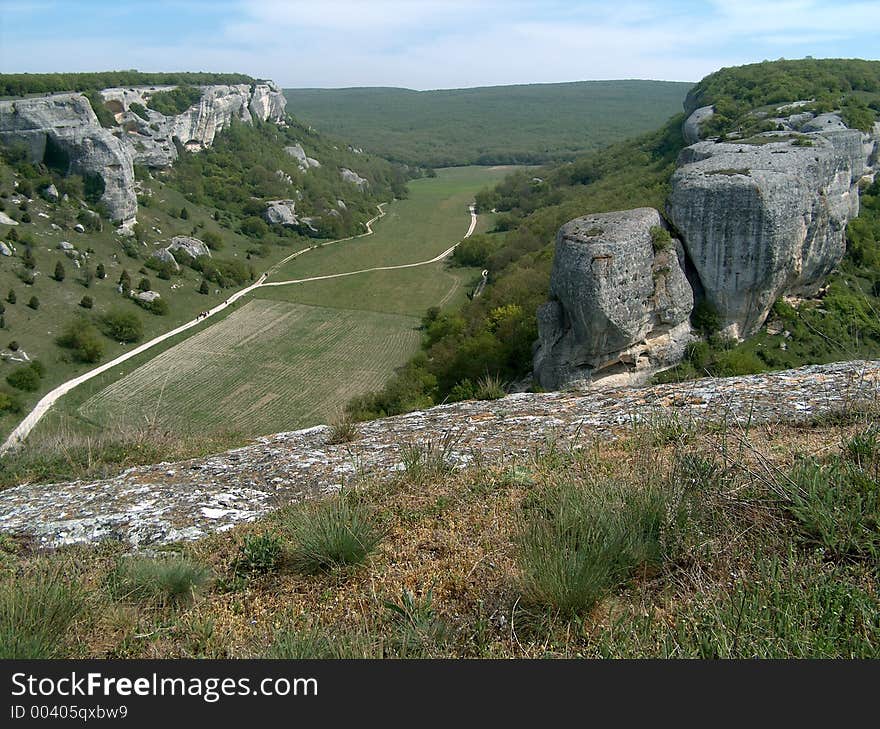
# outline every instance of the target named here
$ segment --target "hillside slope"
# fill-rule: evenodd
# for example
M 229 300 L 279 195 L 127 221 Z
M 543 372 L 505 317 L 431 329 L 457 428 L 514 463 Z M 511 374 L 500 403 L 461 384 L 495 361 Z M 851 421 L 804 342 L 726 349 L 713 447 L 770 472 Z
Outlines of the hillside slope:
M 441 166 L 479 164 L 536 164 L 566 159 L 651 130 L 678 109 L 691 83 L 621 80 L 419 91 L 398 88 L 284 89 L 292 111 L 298 118 L 326 132 L 337 134 L 366 149 L 393 160 L 419 165 Z

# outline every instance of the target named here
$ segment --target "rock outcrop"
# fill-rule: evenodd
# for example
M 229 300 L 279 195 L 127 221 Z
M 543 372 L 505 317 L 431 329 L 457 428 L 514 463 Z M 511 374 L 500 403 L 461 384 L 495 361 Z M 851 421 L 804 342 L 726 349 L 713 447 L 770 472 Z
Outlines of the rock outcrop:
M 452 443 L 445 455 L 451 466 L 464 467 L 479 455 L 481 464 L 510 464 L 520 457 L 533 457 L 536 445 L 549 440 L 565 449 L 607 442 L 626 433 L 636 422 L 675 417 L 677 422 L 720 423 L 753 427 L 759 423 L 802 422 L 880 398 L 880 362 L 846 362 L 736 378 L 697 380 L 684 391 L 676 384 L 583 393 L 520 393 L 494 401 L 465 401 L 359 424 L 360 437 L 352 443 L 328 444 L 329 426 L 257 438 L 251 445 L 224 453 L 181 462 L 135 467 L 100 481 L 20 485 L 0 492 L 0 533 L 29 537 L 42 547 L 115 540 L 137 549 L 197 538 L 260 518 L 287 504 L 332 493 L 359 476 L 378 480 L 392 478 L 403 468 L 408 448 L 446 433 Z
M 342 179 L 356 185 L 360 188 L 362 188 L 368 185 L 368 181 L 355 172 L 347 168 L 341 168 L 340 172 Z
M 98 185 L 104 185 L 101 200 L 112 219 L 124 222 L 134 219 L 137 211 L 132 158 L 128 147 L 108 130 L 101 127 L 87 98 L 80 94 L 56 94 L 51 96 L 0 101 L 0 141 L 7 145 L 25 144 L 32 162 L 47 161 L 69 174 L 76 173 L 99 180 Z
M 587 216 L 570 221 L 559 230 L 550 285 L 550 301 L 538 309 L 539 338 L 534 355 L 534 373 L 542 387 L 553 389 L 579 382 L 589 382 L 598 377 L 621 375 L 614 382 L 641 382 L 662 367 L 676 363 L 690 337 L 689 316 L 693 307 L 693 293 L 684 273 L 684 255 L 680 242 L 670 237 L 657 210 L 649 207 L 632 210 Z
M 300 225 L 300 220 L 295 211 L 296 201 L 292 200 L 276 200 L 267 202 L 267 206 L 263 213 L 263 217 L 265 221 L 271 224 L 278 224 L 284 226 L 292 227 Z
M 782 295 L 812 295 L 845 254 L 845 225 L 859 213 L 858 184 L 874 177 L 880 154 L 880 123 L 870 135 L 846 127 L 839 114 L 803 111 L 808 102 L 797 102 L 754 114 L 756 120 L 779 129 L 743 139 L 701 140 L 703 122 L 713 114 L 712 106 L 697 106 L 691 97 L 682 133 L 690 145 L 680 153 L 666 208 L 668 218 L 680 238 L 667 251 L 651 251 L 649 228 L 661 225 L 659 213 L 644 209 L 577 218 L 559 230 L 548 302 L 538 310 L 539 339 L 534 353 L 534 375 L 543 387 L 555 388 L 602 379 L 604 383 L 632 382 L 679 359 L 690 337 L 688 320 L 697 290 L 719 314 L 724 334 L 737 339 L 752 335 L 764 322 L 773 303 Z M 694 285 L 692 289 L 683 273 L 686 267 Z
M 767 133 L 747 141 L 722 142 L 703 141 L 684 149 L 680 157 L 667 206 L 669 218 L 682 236 L 708 300 L 720 314 L 725 332 L 734 337 L 748 337 L 760 327 L 774 301 L 784 294 L 812 294 L 845 254 L 845 224 L 859 213 L 857 183 L 867 171 L 861 131 L 845 130 L 792 137 L 784 133 Z
M 285 147 L 285 151 L 296 159 L 300 170 L 304 172 L 311 168 L 317 168 L 321 166 L 321 164 L 318 160 L 308 156 L 300 143 L 294 145 Z
M 104 190 L 101 199 L 111 218 L 129 226 L 134 221 L 137 210 L 133 165 L 138 164 L 153 168 L 167 168 L 178 158 L 179 148 L 196 151 L 211 145 L 217 133 L 234 120 L 250 122 L 254 119 L 280 121 L 284 118 L 286 100 L 280 90 L 271 81 L 254 85 L 205 86 L 198 102 L 181 114 L 168 117 L 147 107 L 151 96 L 175 87 L 143 87 L 105 90 L 101 92 L 106 106 L 114 113 L 116 126 L 106 129 L 100 125 L 88 99 L 79 93 L 53 94 L 49 96 L 0 101 L 0 143 L 25 145 L 33 162 L 46 162 L 67 172 L 100 178 Z

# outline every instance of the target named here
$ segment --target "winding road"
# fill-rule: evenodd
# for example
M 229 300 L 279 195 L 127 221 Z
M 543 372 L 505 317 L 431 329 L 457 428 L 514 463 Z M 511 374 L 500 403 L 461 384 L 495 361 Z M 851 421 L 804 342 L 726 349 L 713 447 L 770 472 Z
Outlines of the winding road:
M 263 286 L 278 286 L 344 277 L 373 271 L 402 269 L 427 265 L 438 262 L 452 254 L 460 241 L 430 260 L 395 266 L 380 267 L 295 280 L 276 282 L 267 282 L 268 277 L 286 263 L 315 248 L 309 247 L 295 252 L 273 265 L 252 284 L 234 293 L 222 303 L 215 306 L 200 316 L 146 342 L 103 364 L 56 387 L 41 398 L 30 413 L 14 429 L 0 448 L 0 455 L 21 444 L 50 408 L 62 397 L 81 384 L 181 333 L 202 323 L 207 319 L 222 311 L 244 296 Z M 387 202 L 376 206 L 380 213 L 365 223 L 367 232 L 328 242 L 319 247 L 373 235 L 372 224 L 385 215 L 384 208 Z M 477 221 L 474 205 L 470 205 L 471 222 L 463 240 L 473 234 Z

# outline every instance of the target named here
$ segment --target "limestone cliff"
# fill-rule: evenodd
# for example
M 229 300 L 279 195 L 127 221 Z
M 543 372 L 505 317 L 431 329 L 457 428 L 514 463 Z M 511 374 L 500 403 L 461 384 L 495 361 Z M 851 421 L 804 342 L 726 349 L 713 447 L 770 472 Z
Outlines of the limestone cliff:
M 124 221 L 134 218 L 137 210 L 132 159 L 128 146 L 110 131 L 101 127 L 87 99 L 80 94 L 57 94 L 49 96 L 0 102 L 0 142 L 7 144 L 25 144 L 33 161 L 40 162 L 47 160 L 67 173 L 100 178 L 104 189 L 101 200 L 105 205 L 111 218 Z
M 667 204 L 669 218 L 681 235 L 709 302 L 719 311 L 726 334 L 741 338 L 752 334 L 760 327 L 774 301 L 784 294 L 811 294 L 845 254 L 845 226 L 859 212 L 858 182 L 871 171 L 877 140 L 858 131 L 845 128 L 835 114 L 811 127 L 807 121 L 801 128 L 818 128 L 824 131 L 793 135 L 787 132 L 771 132 L 741 141 L 701 141 L 682 150 Z
M 106 106 L 114 113 L 116 125 L 108 129 L 101 127 L 87 97 L 77 93 L 54 94 L 46 96 L 0 101 L 0 141 L 6 144 L 25 144 L 34 162 L 50 162 L 66 172 L 100 177 L 104 187 L 101 199 L 112 219 L 128 223 L 135 218 L 137 211 L 133 169 L 134 163 L 156 168 L 169 167 L 178 156 L 178 144 L 193 152 L 210 145 L 219 131 L 235 119 L 250 123 L 253 119 L 283 121 L 286 102 L 282 93 L 271 81 L 254 85 L 203 86 L 200 100 L 180 115 L 166 116 L 147 107 L 151 95 L 174 87 L 145 87 L 105 90 L 101 92 Z
M 550 301 L 538 310 L 539 338 L 534 356 L 534 373 L 543 387 L 553 389 L 578 381 L 589 381 L 598 376 L 622 375 L 614 381 L 642 382 L 658 368 L 678 360 L 689 337 L 689 316 L 693 307 L 693 293 L 683 271 L 684 255 L 680 243 L 666 234 L 661 215 L 653 207 L 581 217 L 569 222 L 558 231 L 550 289 Z

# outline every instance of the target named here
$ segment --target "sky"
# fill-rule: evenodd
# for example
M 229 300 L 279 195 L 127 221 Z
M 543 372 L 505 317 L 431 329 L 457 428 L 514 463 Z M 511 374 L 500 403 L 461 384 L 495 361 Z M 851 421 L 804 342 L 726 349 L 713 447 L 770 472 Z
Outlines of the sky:
M 561 0 L 35 0 L 0 0 L 0 73 L 113 70 L 238 72 L 274 80 L 283 87 L 395 86 L 416 89 L 453 88 L 508 84 L 632 78 L 695 81 L 721 67 L 781 58 L 878 57 L 877 30 L 880 26 L 880 1 L 816 0 L 621 1 Z

